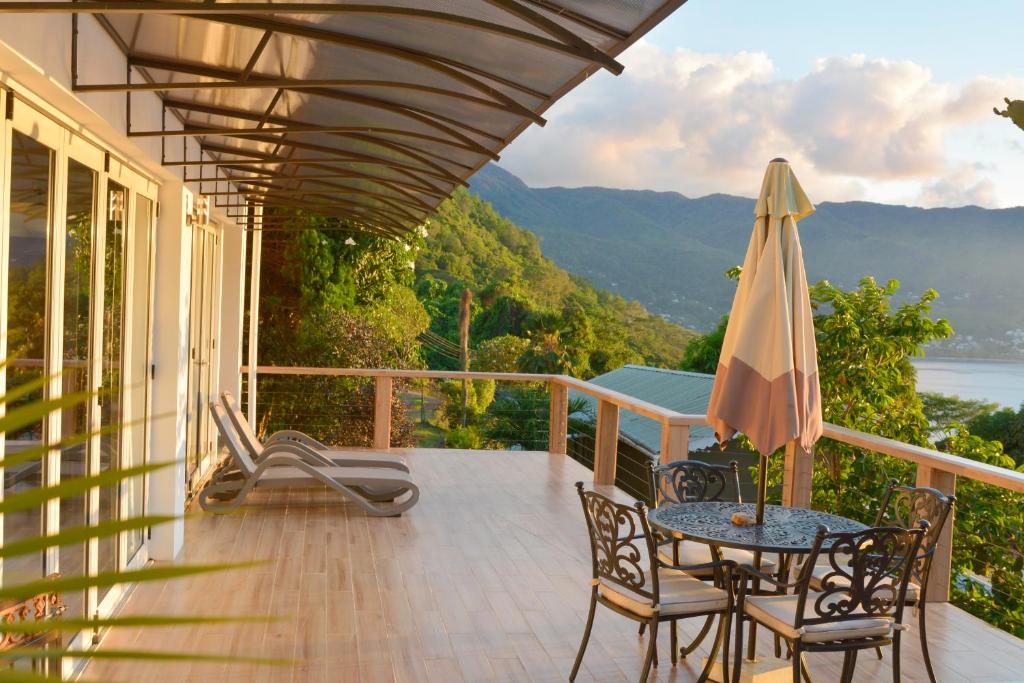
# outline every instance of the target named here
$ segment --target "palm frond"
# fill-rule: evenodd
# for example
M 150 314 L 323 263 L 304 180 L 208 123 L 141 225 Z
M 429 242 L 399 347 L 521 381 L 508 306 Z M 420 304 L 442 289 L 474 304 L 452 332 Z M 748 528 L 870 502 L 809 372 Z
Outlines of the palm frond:
M 205 653 L 97 648 L 78 650 L 36 645 L 60 640 L 50 637 L 61 632 L 75 633 L 97 629 L 191 627 L 222 624 L 269 623 L 279 619 L 267 616 L 190 615 L 185 616 L 143 614 L 94 618 L 53 618 L 0 621 L 0 633 L 24 644 L 0 650 L 2 660 L 30 659 L 36 661 L 69 658 L 80 660 L 96 659 L 149 661 L 154 663 L 190 661 L 277 665 L 289 664 L 289 660 Z M 149 565 L 136 569 L 79 576 L 53 575 L 49 577 L 0 587 L 0 600 L 29 602 L 45 596 L 132 583 L 159 582 L 211 573 L 251 568 L 263 562 L 209 564 Z M 57 482 L 6 494 L 0 502 L 0 515 L 41 508 L 54 499 L 74 499 L 102 487 L 114 487 L 127 480 L 178 464 L 173 461 L 122 468 L 117 467 L 91 475 L 64 478 Z M 145 515 L 127 519 L 105 521 L 94 525 L 63 528 L 51 535 L 37 535 L 0 545 L 0 562 L 7 558 L 37 554 L 48 549 L 82 543 L 178 521 L 181 515 Z M 42 376 L 33 378 L 0 395 L 0 404 L 8 409 L 0 418 L 0 434 L 13 433 L 41 422 L 52 412 L 64 410 L 88 401 L 96 395 L 91 392 L 74 392 L 56 398 L 34 399 L 54 378 Z M 0 454 L 0 469 L 42 460 L 54 452 L 87 444 L 94 438 L 117 433 L 127 425 L 122 423 L 28 447 L 15 453 Z M 52 678 L 37 672 L 1 669 L 0 683 L 49 683 Z M 0 359 L 0 369 L 10 366 L 10 359 Z
M 251 568 L 265 564 L 264 562 L 253 561 L 240 563 L 224 563 L 204 565 L 156 565 L 134 570 L 105 572 L 92 575 L 49 578 L 40 579 L 11 586 L 0 587 L 0 599 L 6 598 L 20 600 L 27 599 L 47 593 L 81 590 L 93 587 L 102 588 L 121 584 L 168 580 L 201 574 L 238 569 Z
M 277 666 L 281 665 L 294 664 L 292 660 L 285 659 L 197 653 L 181 653 L 165 651 L 127 650 L 100 649 L 89 652 L 87 656 L 92 659 L 115 659 L 181 662 L 186 661 L 240 663 Z M 4 652 L 4 657 L 23 657 L 57 659 L 76 655 L 77 653 L 43 648 L 13 648 Z
M 37 553 L 53 547 L 61 547 L 86 542 L 94 538 L 102 538 L 112 536 L 124 531 L 136 530 L 171 522 L 179 518 L 175 516 L 144 516 L 123 520 L 114 520 L 91 526 L 82 526 L 63 529 L 58 533 L 50 536 L 35 536 L 4 544 L 0 548 L 0 559 Z M 0 624 L 1 632 L 4 624 Z
M 0 502 L 0 513 L 6 514 L 34 508 L 56 498 L 71 498 L 87 493 L 90 489 L 115 485 L 127 479 L 178 464 L 172 461 L 161 463 L 154 463 L 121 469 L 114 469 L 94 475 L 66 479 L 57 483 L 29 489 L 9 496 Z
M 62 618 L 52 624 L 54 630 L 73 632 L 86 629 L 141 627 L 169 627 L 228 624 L 272 623 L 282 621 L 282 617 L 266 616 L 214 616 L 196 615 L 187 617 L 165 616 L 134 616 L 88 619 L 83 618 L 69 619 Z M 38 622 L 0 622 L 0 633 L 35 634 L 40 628 Z

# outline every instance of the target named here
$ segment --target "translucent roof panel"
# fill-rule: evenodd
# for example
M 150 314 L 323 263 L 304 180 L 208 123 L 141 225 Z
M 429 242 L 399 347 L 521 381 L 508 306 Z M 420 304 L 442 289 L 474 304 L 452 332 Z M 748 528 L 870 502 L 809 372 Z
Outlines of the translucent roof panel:
M 141 89 L 157 92 L 164 102 L 168 129 L 141 134 L 196 137 L 204 154 L 200 160 L 181 160 L 202 167 L 202 178 L 218 177 L 219 203 L 236 205 L 252 197 L 270 206 L 293 206 L 354 219 L 372 229 L 396 234 L 416 227 L 447 196 L 530 125 L 544 123 L 543 114 L 555 101 L 596 71 L 622 72 L 616 56 L 686 0 L 425 0 L 277 2 L 242 0 L 137 0 L 67 3 L 0 0 L 0 11 L 64 11 L 96 14 L 133 64 L 131 83 L 90 84 L 109 91 Z M 224 186 L 239 191 L 236 197 L 223 194 Z M 89 45 L 79 45 L 80 58 L 88 53 Z

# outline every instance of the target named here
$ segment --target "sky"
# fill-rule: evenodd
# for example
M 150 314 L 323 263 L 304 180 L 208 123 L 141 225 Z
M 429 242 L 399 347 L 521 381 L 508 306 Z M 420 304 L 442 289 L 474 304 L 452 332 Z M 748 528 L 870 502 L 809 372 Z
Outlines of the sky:
M 503 153 L 501 165 L 532 186 L 595 186 L 676 191 L 691 197 L 717 193 L 756 196 L 766 163 L 775 156 L 787 158 L 808 195 L 816 202 L 861 200 L 929 207 L 974 205 L 996 208 L 1024 205 L 1024 132 L 991 111 L 1007 97 L 1024 100 L 1024 58 L 1019 50 L 1024 33 L 1024 1 L 986 0 L 971 3 L 958 0 L 690 0 L 618 58 L 627 68 L 619 77 L 600 71 L 546 112 L 547 126 L 530 128 Z

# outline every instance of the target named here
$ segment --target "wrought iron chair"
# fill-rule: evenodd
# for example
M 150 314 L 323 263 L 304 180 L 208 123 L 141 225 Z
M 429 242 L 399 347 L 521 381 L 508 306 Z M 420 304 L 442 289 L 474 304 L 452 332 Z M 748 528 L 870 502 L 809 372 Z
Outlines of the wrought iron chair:
M 583 637 L 569 680 L 575 681 L 592 631 L 597 604 L 601 604 L 617 613 L 649 626 L 650 638 L 640 680 L 646 682 L 652 666 L 657 666 L 657 639 L 658 623 L 672 622 L 672 664 L 677 664 L 677 655 L 675 622 L 683 618 L 718 615 L 720 622 L 717 637 L 698 681 L 706 681 L 724 641 L 723 670 L 728 673 L 728 646 L 733 600 L 731 572 L 735 564 L 727 560 L 705 563 L 717 575 L 715 584 L 702 581 L 686 573 L 691 567 L 671 565 L 660 561 L 643 502 L 632 505 L 620 504 L 596 492 L 584 490 L 583 482 L 576 482 L 589 534 L 592 559 L 592 588 L 589 612 Z
M 803 670 L 803 653 L 808 651 L 845 652 L 840 683 L 850 683 L 853 679 L 857 653 L 861 650 L 889 645 L 893 646 L 893 681 L 900 681 L 900 641 L 908 585 L 919 556 L 922 540 L 929 527 L 928 520 L 921 520 L 915 529 L 876 527 L 857 532 L 831 533 L 820 527 L 808 560 L 794 583 L 784 583 L 749 566 L 741 566 L 736 616 L 736 637 L 733 682 L 739 682 L 743 660 L 743 623 L 746 618 L 757 622 L 785 640 L 792 652 L 793 683 L 800 683 Z M 782 589 L 794 589 L 793 594 L 746 596 L 746 578 L 756 578 Z M 826 571 L 820 576 L 819 590 L 812 589 L 813 569 L 823 560 Z
M 927 642 L 926 614 L 927 594 L 930 572 L 938 541 L 944 527 L 947 523 L 956 501 L 955 496 L 949 496 L 934 488 L 902 486 L 893 478 L 887 488 L 875 520 L 875 526 L 889 525 L 912 529 L 922 520 L 927 520 L 930 524 L 922 539 L 920 553 L 913 565 L 906 595 L 907 604 L 916 608 L 922 652 L 930 681 L 936 683 Z M 828 566 L 814 566 L 811 587 L 816 590 L 820 589 L 822 577 L 828 572 Z
M 650 494 L 652 505 L 673 504 L 723 500 L 731 491 L 735 493 L 736 502 L 742 502 L 738 463 L 732 460 L 728 465 L 718 465 L 696 460 L 679 460 L 668 464 L 656 465 L 653 461 L 648 464 Z M 744 550 L 725 548 L 716 551 L 706 544 L 659 538 L 660 559 L 668 564 L 698 565 L 722 559 L 731 560 L 738 565 L 755 563 L 753 554 Z M 681 650 L 681 656 L 686 657 L 698 647 L 710 631 L 714 617 L 708 617 L 695 639 Z M 703 580 L 713 580 L 714 570 L 699 569 L 689 572 L 694 576 Z M 764 571 L 775 572 L 777 563 L 762 557 L 761 566 Z M 642 636 L 646 625 L 641 623 L 639 632 Z

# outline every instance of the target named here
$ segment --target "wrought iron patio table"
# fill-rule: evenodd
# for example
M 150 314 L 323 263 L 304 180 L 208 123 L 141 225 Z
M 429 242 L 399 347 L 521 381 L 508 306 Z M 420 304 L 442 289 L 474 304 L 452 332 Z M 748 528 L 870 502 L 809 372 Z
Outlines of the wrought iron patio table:
M 755 564 L 759 566 L 761 553 L 776 553 L 780 555 L 780 574 L 786 573 L 791 556 L 809 553 L 814 543 L 818 528 L 825 525 L 831 532 L 851 532 L 866 529 L 867 525 L 836 515 L 803 508 L 765 505 L 764 524 L 741 526 L 732 523 L 733 514 L 739 512 L 754 520 L 756 505 L 735 502 L 707 501 L 663 505 L 650 510 L 648 515 L 651 525 L 669 537 L 701 543 L 717 548 L 726 547 L 752 551 L 755 555 Z M 751 622 L 747 658 L 753 659 L 756 646 L 756 629 Z M 752 590 L 758 591 L 756 580 Z
M 765 522 L 761 525 L 737 526 L 730 521 L 734 513 L 741 512 L 753 519 L 755 511 L 754 504 L 715 501 L 669 504 L 650 510 L 649 519 L 653 527 L 672 537 L 691 540 L 717 547 L 728 547 L 763 553 L 802 554 L 811 550 L 819 526 L 824 526 L 833 532 L 851 532 L 866 529 L 866 525 L 840 516 L 809 509 L 774 505 L 765 505 Z

